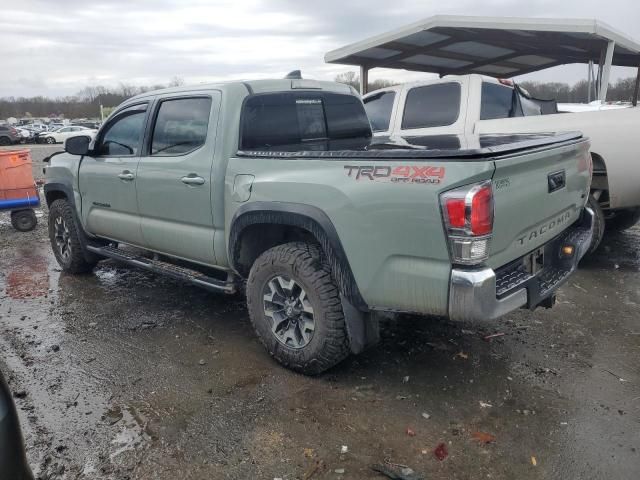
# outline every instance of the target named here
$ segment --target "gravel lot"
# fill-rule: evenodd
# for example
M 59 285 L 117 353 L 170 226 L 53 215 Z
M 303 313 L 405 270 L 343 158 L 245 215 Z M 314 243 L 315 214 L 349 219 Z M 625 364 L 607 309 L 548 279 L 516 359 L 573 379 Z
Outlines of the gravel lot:
M 280 368 L 268 356 L 253 334 L 242 298 L 220 296 L 105 260 L 91 275 L 78 277 L 62 274 L 49 250 L 44 209 L 37 230 L 26 234 L 13 231 L 7 214 L 0 214 L 0 365 L 17 397 L 31 465 L 42 478 L 77 479 L 321 479 L 383 479 L 369 467 L 385 461 L 409 466 L 426 479 L 638 479 L 640 464 L 640 228 L 606 238 L 603 245 L 560 292 L 558 305 L 552 310 L 520 311 L 488 324 L 455 324 L 436 318 L 406 316 L 383 325 L 382 344 L 317 378 L 307 378 Z M 31 146 L 36 176 L 41 176 L 42 159 L 60 147 Z M 440 461 L 433 452 L 443 443 L 448 455 Z M 504 333 L 487 341 L 484 335 Z

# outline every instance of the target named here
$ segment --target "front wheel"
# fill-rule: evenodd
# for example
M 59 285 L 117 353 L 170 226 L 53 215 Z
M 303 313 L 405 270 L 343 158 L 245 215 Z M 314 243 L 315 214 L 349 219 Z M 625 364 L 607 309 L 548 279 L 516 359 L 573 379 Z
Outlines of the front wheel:
M 52 137 L 47 137 L 45 140 L 46 143 L 49 144 L 55 144 L 56 142 L 54 138 Z
M 64 199 L 54 200 L 49 209 L 49 223 L 48 225 L 50 242 L 57 261 L 64 271 L 71 273 L 83 273 L 90 272 L 98 261 L 87 261 L 78 234 L 78 228 L 74 219 L 73 209 L 67 200 Z
M 339 291 L 331 275 L 329 264 L 317 245 L 295 242 L 274 247 L 262 254 L 252 266 L 247 283 L 247 299 L 250 318 L 259 338 L 271 355 L 284 366 L 308 375 L 318 374 L 334 366 L 346 358 L 350 352 L 348 337 Z

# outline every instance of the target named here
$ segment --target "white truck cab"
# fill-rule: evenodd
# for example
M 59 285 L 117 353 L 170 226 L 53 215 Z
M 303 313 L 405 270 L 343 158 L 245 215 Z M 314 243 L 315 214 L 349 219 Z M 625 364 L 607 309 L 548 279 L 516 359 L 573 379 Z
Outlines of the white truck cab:
M 502 80 L 477 74 L 461 76 L 448 75 L 441 78 L 392 86 L 375 91 L 362 98 L 375 135 L 380 136 L 394 135 L 413 136 L 444 134 L 464 134 L 475 133 L 479 128 L 479 121 L 528 116 L 540 116 L 543 107 L 516 91 L 514 84 L 509 80 Z

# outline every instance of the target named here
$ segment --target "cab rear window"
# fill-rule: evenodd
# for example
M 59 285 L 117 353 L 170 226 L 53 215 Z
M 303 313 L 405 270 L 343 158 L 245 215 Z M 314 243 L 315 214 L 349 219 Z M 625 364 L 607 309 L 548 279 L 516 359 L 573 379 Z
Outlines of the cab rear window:
M 322 92 L 287 92 L 253 95 L 246 100 L 242 111 L 240 149 L 245 150 L 271 150 L 275 147 L 346 139 L 371 137 L 371 128 L 361 101 L 356 96 Z

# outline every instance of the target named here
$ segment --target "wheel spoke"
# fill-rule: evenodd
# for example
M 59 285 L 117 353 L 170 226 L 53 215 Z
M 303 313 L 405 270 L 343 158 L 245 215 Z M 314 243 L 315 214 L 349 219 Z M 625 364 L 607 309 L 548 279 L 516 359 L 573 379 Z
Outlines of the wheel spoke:
M 288 347 L 296 349 L 302 348 L 309 344 L 314 334 L 315 328 L 314 310 L 304 288 L 292 278 L 282 275 L 277 275 L 266 282 L 263 291 L 263 306 L 264 314 L 271 322 L 271 329 L 273 334 L 279 342 Z

